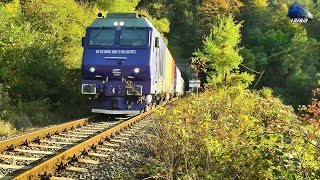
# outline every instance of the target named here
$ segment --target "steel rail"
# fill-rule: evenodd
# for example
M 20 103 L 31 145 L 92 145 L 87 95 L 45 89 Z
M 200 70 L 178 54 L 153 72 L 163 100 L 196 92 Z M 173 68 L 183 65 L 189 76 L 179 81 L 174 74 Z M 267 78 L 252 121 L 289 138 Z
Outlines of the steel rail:
M 153 110 L 151 110 L 139 115 L 134 117 L 116 126 L 101 133 L 74 146 L 47 160 L 36 166 L 31 168 L 26 171 L 21 173 L 13 178 L 13 179 L 17 180 L 34 179 L 40 179 L 42 175 L 47 175 L 51 172 L 55 170 L 59 167 L 59 165 L 67 164 L 74 157 L 78 157 L 82 154 L 86 152 L 93 147 L 97 146 L 101 141 L 117 133 L 121 130 L 144 118 L 153 112 Z
M 89 119 L 90 118 L 85 118 L 81 119 L 66 123 L 48 128 L 38 131 L 30 133 L 20 136 L 9 139 L 2 141 L 0 141 L 0 153 L 11 148 L 13 148 L 20 145 L 42 138 L 46 136 L 51 135 L 64 130 L 73 128 L 88 123 Z

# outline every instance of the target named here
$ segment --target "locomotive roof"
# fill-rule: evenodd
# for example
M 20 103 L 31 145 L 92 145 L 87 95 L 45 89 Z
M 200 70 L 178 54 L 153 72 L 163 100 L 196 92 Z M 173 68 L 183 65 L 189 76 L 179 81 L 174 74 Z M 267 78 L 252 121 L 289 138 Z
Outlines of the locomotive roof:
M 153 25 L 144 17 L 138 17 L 136 13 L 108 13 L 106 17 L 107 18 L 98 18 L 94 20 L 90 26 L 91 27 L 114 27 L 114 22 L 124 22 L 124 27 L 153 27 Z

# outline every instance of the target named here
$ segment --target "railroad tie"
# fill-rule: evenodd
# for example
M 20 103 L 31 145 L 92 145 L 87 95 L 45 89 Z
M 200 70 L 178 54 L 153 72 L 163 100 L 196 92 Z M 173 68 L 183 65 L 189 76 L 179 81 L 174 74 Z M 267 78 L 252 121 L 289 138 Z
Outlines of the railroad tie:
M 68 131 L 71 133 L 83 135 L 86 134 L 90 134 L 88 135 L 96 134 L 94 132 L 90 132 L 86 131 L 83 132 L 79 131 Z
M 51 177 L 50 176 L 50 180 L 75 180 L 75 179 L 63 177 L 53 177 L 55 176 Z
M 52 146 L 42 145 L 34 144 L 30 144 L 27 146 L 34 147 L 46 148 L 51 149 L 61 149 L 64 147 Z
M 95 160 L 89 159 L 79 159 L 78 162 L 83 163 L 92 164 L 97 165 L 101 162 Z
M 79 131 L 84 132 L 92 133 L 96 133 L 97 132 L 91 129 L 79 129 Z
M 13 176 L 6 176 L 0 175 L 0 179 L 3 180 L 12 180 L 13 178 Z
M 62 137 L 52 136 L 49 138 L 56 139 L 63 140 L 74 141 L 78 141 L 82 139 L 74 138 L 70 138 Z
M 69 134 L 64 133 L 60 133 L 59 135 L 64 136 L 74 137 L 78 137 L 85 138 L 89 136 L 84 135 Z
M 135 131 L 131 129 L 126 131 L 127 134 L 131 134 L 132 136 L 137 134 L 137 131 Z
M 96 124 L 92 126 L 86 126 L 89 128 L 94 129 L 98 129 L 107 128 L 110 126 L 108 125 L 102 125 Z
M 48 155 L 53 154 L 53 152 L 47 151 L 42 151 L 28 150 L 16 148 L 12 151 L 19 152 L 27 153 L 36 154 L 44 154 Z
M 129 137 L 133 135 L 132 134 L 124 133 L 120 133 L 120 136 L 125 136 Z
M 69 142 L 63 142 L 51 141 L 45 140 L 41 140 L 39 141 L 45 143 L 58 144 L 67 145 L 71 145 L 75 143 Z
M 119 144 L 115 144 L 106 142 L 103 142 L 103 145 L 113 147 L 120 147 L 120 145 Z
M 33 167 L 31 166 L 27 166 L 15 165 L 1 164 L 0 163 L 0 168 L 5 169 L 29 169 Z
M 115 139 L 111 139 L 110 141 L 112 142 L 121 143 L 126 143 L 126 141 Z
M 115 139 L 120 140 L 129 140 L 131 138 L 126 137 L 122 137 L 122 133 L 120 136 L 115 137 Z
M 142 130 L 142 128 L 136 127 L 132 127 L 131 130 L 137 132 Z
M 86 168 L 82 168 L 71 166 L 69 167 L 67 167 L 66 170 L 72 171 L 86 173 L 90 171 Z
M 98 147 L 95 149 L 99 150 L 104 151 L 114 152 L 116 150 L 109 148 L 104 148 Z
M 12 159 L 17 160 L 24 160 L 35 161 L 41 159 L 39 158 L 29 157 L 19 156 L 5 155 L 0 155 L 0 158 Z
M 137 124 L 132 126 L 135 126 L 133 127 L 140 128 L 144 128 L 146 126 L 144 125 Z
M 102 122 L 94 124 L 97 125 L 114 125 L 119 123 L 117 122 L 111 123 L 107 122 Z
M 97 153 L 89 152 L 88 154 L 89 156 L 100 157 L 108 157 L 108 155 Z
M 83 129 L 86 130 L 91 130 L 92 131 L 93 130 L 100 131 L 105 129 L 106 128 L 108 127 L 99 127 L 91 126 L 93 127 L 88 127 L 88 129 Z

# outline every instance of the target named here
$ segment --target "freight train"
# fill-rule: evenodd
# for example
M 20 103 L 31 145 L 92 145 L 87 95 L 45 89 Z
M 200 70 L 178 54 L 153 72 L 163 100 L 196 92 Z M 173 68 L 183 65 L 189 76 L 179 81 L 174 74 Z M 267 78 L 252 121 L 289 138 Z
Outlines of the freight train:
M 86 28 L 86 33 L 82 40 L 82 46 L 84 47 L 82 65 L 81 93 L 90 97 L 91 111 L 95 113 L 127 115 L 128 114 L 139 114 L 160 103 L 166 101 L 175 96 L 179 96 L 184 94 L 184 80 L 179 69 L 176 64 L 161 35 L 147 18 L 140 16 L 135 13 L 108 13 L 105 18 L 99 13 L 99 18 L 95 19 L 90 26 Z

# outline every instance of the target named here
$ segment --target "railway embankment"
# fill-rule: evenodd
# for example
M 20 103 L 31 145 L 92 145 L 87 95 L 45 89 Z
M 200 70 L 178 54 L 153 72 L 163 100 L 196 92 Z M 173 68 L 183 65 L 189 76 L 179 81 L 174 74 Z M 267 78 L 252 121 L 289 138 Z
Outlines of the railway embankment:
M 317 127 L 303 120 L 296 115 L 293 108 L 282 103 L 280 99 L 273 96 L 271 89 L 265 88 L 259 91 L 242 90 L 238 88 L 231 88 L 225 89 L 221 88 L 208 90 L 201 94 L 197 94 L 186 97 L 176 102 L 169 107 L 161 108 L 157 113 L 157 123 L 155 127 L 156 136 L 151 142 L 156 160 L 146 164 L 144 170 L 150 177 L 154 176 L 169 179 L 173 178 L 188 179 L 283 179 L 320 178 L 318 134 Z M 156 173 L 154 169 L 159 169 Z

